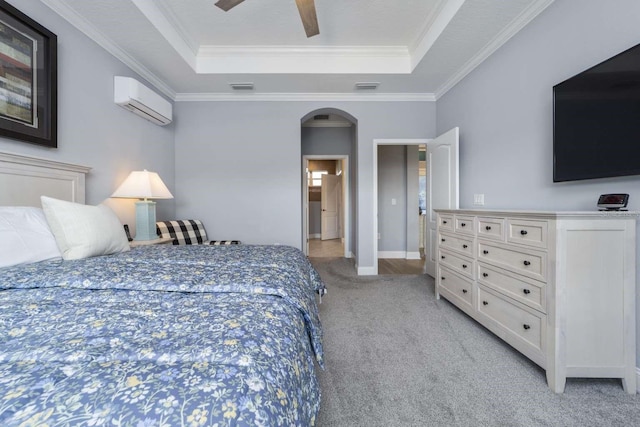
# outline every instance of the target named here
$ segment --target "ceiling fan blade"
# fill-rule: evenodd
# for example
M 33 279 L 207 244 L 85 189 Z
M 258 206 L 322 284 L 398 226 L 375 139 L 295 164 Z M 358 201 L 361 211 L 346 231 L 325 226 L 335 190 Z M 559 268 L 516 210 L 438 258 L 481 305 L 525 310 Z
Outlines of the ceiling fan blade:
M 244 1 L 245 0 L 219 0 L 214 4 L 218 7 L 225 11 L 225 12 L 236 6 Z
M 300 15 L 306 34 L 308 38 L 319 34 L 319 28 L 317 18 L 315 5 L 314 0 L 296 0 L 296 2 Z

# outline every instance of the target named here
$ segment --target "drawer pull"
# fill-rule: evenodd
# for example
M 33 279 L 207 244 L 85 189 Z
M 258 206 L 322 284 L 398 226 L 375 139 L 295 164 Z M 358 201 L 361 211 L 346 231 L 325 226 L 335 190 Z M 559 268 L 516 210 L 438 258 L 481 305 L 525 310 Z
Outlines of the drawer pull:
M 445 277 L 441 277 L 442 282 L 444 279 L 445 281 Z
M 529 295 L 531 291 L 528 289 L 523 289 L 523 292 L 525 295 Z
M 523 327 L 525 330 L 529 330 L 531 328 L 530 325 L 526 324 L 524 324 Z
M 441 259 L 445 259 L 445 256 L 441 256 Z
M 525 266 L 529 266 L 531 263 L 528 261 L 526 260 L 523 262 Z
M 443 237 L 441 240 L 441 242 L 445 242 L 446 241 Z
M 463 289 L 462 291 L 465 295 L 468 291 L 466 289 Z
M 465 269 L 468 267 L 466 266 L 468 265 L 464 264 L 461 266 Z
M 487 306 L 489 304 L 488 301 L 483 301 L 483 303 L 482 301 L 483 305 Z
M 483 273 L 483 275 L 482 273 L 483 277 L 486 277 L 484 278 L 488 277 L 488 273 Z
M 529 233 L 525 230 L 521 230 L 520 232 L 521 236 L 522 234 L 523 236 L 528 234 Z
M 483 250 L 483 254 L 488 255 L 489 253 L 489 251 L 487 250 Z
M 491 229 L 491 226 L 487 226 L 484 228 L 488 231 L 492 230 Z
M 466 223 L 461 223 L 461 227 L 465 227 L 466 225 Z
M 462 245 L 463 249 L 469 248 L 468 247 L 468 245 L 464 244 L 463 243 L 463 247 Z
M 445 220 L 442 221 L 443 224 L 447 224 L 447 221 Z

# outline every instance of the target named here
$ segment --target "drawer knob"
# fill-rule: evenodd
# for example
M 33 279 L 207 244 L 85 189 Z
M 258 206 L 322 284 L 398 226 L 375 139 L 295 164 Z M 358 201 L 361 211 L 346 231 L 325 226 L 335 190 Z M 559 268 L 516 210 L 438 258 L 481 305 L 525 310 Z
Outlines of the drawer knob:
M 466 266 L 468 265 L 464 264 L 461 266 L 466 269 L 468 267 Z
M 529 266 L 531 263 L 528 261 L 526 260 L 523 262 L 525 266 Z
M 445 277 L 441 277 L 441 280 L 445 280 Z
M 486 277 L 484 278 L 488 277 L 488 273 L 483 273 L 483 275 L 482 273 L 483 277 Z
M 466 289 L 463 289 L 462 291 L 465 295 L 468 291 Z
M 525 230 L 521 230 L 520 232 L 521 236 L 522 234 L 523 236 L 528 234 L 529 233 Z
M 488 231 L 492 230 L 491 229 L 491 226 L 487 226 L 484 228 Z
M 463 245 L 463 249 L 469 248 L 468 247 L 468 245 L 464 244 Z
M 529 330 L 531 328 L 530 325 L 526 324 L 524 324 L 523 327 L 525 330 Z
M 483 305 L 487 306 L 489 304 L 488 301 L 483 301 L 483 303 L 482 301 Z
M 531 291 L 528 289 L 523 289 L 523 292 L 525 295 L 529 295 Z
M 465 227 L 466 225 L 466 223 L 461 223 L 461 227 Z
M 487 250 L 483 250 L 483 254 L 487 255 L 488 253 L 489 255 L 489 251 Z
M 441 240 L 441 242 L 445 242 L 446 241 L 443 237 Z
M 445 259 L 445 256 L 441 256 L 441 259 Z
M 442 224 L 447 224 L 447 221 L 445 220 L 441 221 L 444 223 Z

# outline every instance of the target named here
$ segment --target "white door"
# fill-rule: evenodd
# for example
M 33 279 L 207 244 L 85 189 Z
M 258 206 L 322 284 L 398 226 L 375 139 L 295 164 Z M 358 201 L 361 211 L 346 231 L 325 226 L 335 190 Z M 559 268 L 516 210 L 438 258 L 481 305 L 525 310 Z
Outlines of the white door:
M 426 273 L 435 278 L 435 258 L 437 254 L 436 215 L 433 209 L 457 209 L 459 205 L 459 129 L 456 127 L 426 144 L 426 172 L 427 188 L 426 201 L 427 227 L 425 227 L 425 247 Z
M 339 232 L 339 216 L 338 211 L 340 203 L 339 202 L 339 187 L 340 179 L 335 175 L 324 174 L 321 178 L 321 240 L 335 239 L 340 237 Z

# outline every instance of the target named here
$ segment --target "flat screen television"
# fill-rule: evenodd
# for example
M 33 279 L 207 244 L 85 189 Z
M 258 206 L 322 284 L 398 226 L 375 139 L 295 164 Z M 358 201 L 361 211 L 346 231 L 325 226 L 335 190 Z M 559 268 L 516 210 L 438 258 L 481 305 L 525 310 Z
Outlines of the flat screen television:
M 640 175 L 640 44 L 639 44 L 553 87 L 554 99 L 553 151 L 554 158 L 553 171 L 553 182 L 569 181 L 633 175 Z

